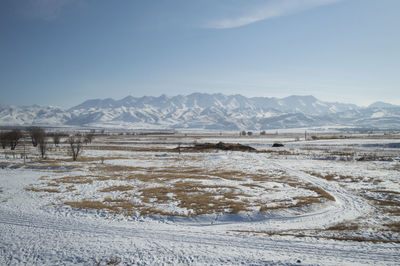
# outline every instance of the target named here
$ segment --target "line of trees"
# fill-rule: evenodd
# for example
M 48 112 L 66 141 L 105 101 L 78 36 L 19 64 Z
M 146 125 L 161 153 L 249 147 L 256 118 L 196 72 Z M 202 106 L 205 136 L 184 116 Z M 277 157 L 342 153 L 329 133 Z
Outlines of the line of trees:
M 68 136 L 68 135 L 58 132 L 47 133 L 43 128 L 33 126 L 25 129 L 31 140 L 33 147 L 37 147 L 39 153 L 41 158 L 45 158 L 49 147 L 49 140 L 51 139 L 56 147 L 58 147 L 61 141 L 61 137 L 67 137 L 66 142 L 68 144 L 69 148 L 73 161 L 76 161 L 82 150 L 83 144 L 91 143 L 94 138 L 94 134 L 92 133 L 85 135 Z M 0 131 L 0 143 L 2 148 L 5 150 L 7 146 L 14 151 L 20 140 L 24 135 L 20 129 L 14 129 L 10 131 Z
M 15 150 L 16 146 L 18 145 L 19 141 L 22 137 L 23 136 L 21 130 L 17 129 L 14 129 L 14 130 L 6 132 L 1 132 L 0 135 L 0 141 L 3 149 L 5 149 L 9 145 L 11 150 Z

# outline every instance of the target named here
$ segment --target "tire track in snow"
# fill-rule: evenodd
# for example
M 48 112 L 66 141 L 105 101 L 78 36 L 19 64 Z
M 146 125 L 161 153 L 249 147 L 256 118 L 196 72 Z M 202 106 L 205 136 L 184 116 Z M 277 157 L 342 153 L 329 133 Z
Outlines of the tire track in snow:
M 331 202 L 324 209 L 302 215 L 299 215 L 290 217 L 274 218 L 268 219 L 268 223 L 270 226 L 279 225 L 279 229 L 295 229 L 322 228 L 348 220 L 353 220 L 369 213 L 371 208 L 365 200 L 351 193 L 340 187 L 338 183 L 330 182 L 303 172 L 289 168 L 258 155 L 255 159 L 265 164 L 269 164 L 312 184 L 317 187 L 322 189 L 330 194 L 335 198 L 335 202 Z
M 396 264 L 400 259 L 397 245 L 350 243 L 331 241 L 289 240 L 243 235 L 228 235 L 223 229 L 254 228 L 253 224 L 263 229 L 268 228 L 305 228 L 319 226 L 323 227 L 335 222 L 357 217 L 363 214 L 364 202 L 335 184 L 283 166 L 259 155 L 251 160 L 258 160 L 264 164 L 270 164 L 297 176 L 331 193 L 335 197 L 336 202 L 322 210 L 299 216 L 275 218 L 268 219 L 262 222 L 229 224 L 222 228 L 218 225 L 208 226 L 189 226 L 184 224 L 174 225 L 150 223 L 146 224 L 138 222 L 124 223 L 95 220 L 85 217 L 63 217 L 37 210 L 12 209 L 0 205 L 0 246 L 4 247 L 14 245 L 26 250 L 25 256 L 33 262 L 36 251 L 47 251 L 29 237 L 33 238 L 47 235 L 49 243 L 47 248 L 51 249 L 57 241 L 61 242 L 61 246 L 70 247 L 72 252 L 79 252 L 79 246 L 74 243 L 87 239 L 96 239 L 100 244 L 100 250 L 88 250 L 94 253 L 106 252 L 110 246 L 114 245 L 114 240 L 129 239 L 135 242 L 145 243 L 152 253 L 147 253 L 144 247 L 137 252 L 153 256 L 166 256 L 172 253 L 172 257 L 188 256 L 194 256 L 199 253 L 205 255 L 214 252 L 214 257 L 210 257 L 209 264 L 213 262 L 218 264 L 218 252 L 222 252 L 236 250 L 235 254 L 248 262 L 258 261 L 251 251 L 255 251 L 270 257 L 275 257 L 274 254 L 288 254 L 298 257 L 310 257 L 319 262 L 336 262 L 341 261 L 368 264 L 380 263 L 391 264 Z M 25 242 L 12 238 L 14 232 L 29 232 L 28 238 L 31 242 Z M 159 248 L 172 245 L 177 248 Z M 3 249 L 2 253 L 12 252 L 8 249 Z M 121 244 L 116 244 L 115 248 L 122 248 Z M 54 240 L 55 233 L 59 238 Z
M 155 250 L 159 250 L 164 254 L 170 254 L 177 251 L 169 248 L 160 248 L 175 242 L 177 246 L 192 246 L 206 250 L 212 250 L 216 247 L 224 249 L 254 250 L 263 251 L 270 253 L 286 253 L 301 256 L 311 256 L 323 259 L 329 258 L 333 259 L 339 256 L 343 259 L 353 260 L 356 253 L 357 257 L 355 261 L 366 263 L 373 261 L 392 263 L 400 260 L 400 254 L 393 252 L 393 248 L 390 248 L 384 245 L 376 245 L 371 249 L 360 250 L 359 246 L 353 244 L 341 243 L 339 247 L 335 244 L 302 241 L 298 240 L 275 240 L 268 238 L 264 238 L 238 235 L 230 235 L 201 227 L 194 228 L 190 227 L 184 228 L 168 225 L 163 225 L 164 229 L 157 228 L 157 225 L 146 228 L 142 228 L 140 222 L 132 222 L 131 227 L 103 224 L 105 223 L 94 223 L 83 218 L 77 220 L 68 218 L 47 216 L 44 215 L 35 217 L 31 215 L 19 213 L 11 210 L 0 209 L 0 228 L 9 226 L 16 227 L 25 227 L 35 232 L 40 232 L 45 231 L 52 235 L 52 231 L 65 232 L 77 232 L 82 239 L 93 239 L 101 236 L 112 241 L 112 239 L 140 239 Z M 70 239 L 59 239 L 59 241 L 80 241 L 77 239 Z M 186 256 L 191 254 L 181 254 Z M 196 253 L 196 250 L 190 251 Z

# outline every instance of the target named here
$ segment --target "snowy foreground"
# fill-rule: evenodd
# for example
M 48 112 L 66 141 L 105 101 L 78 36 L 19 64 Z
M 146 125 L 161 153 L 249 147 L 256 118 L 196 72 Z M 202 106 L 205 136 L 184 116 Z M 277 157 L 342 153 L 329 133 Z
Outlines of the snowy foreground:
M 392 140 L 332 140 L 309 142 L 293 142 L 289 138 L 278 152 L 257 153 L 213 151 L 206 153 L 180 154 L 138 149 L 139 146 L 149 148 L 153 139 L 132 140 L 131 144 L 125 139 L 102 139 L 84 149 L 87 162 L 65 162 L 55 167 L 33 162 L 22 165 L 21 159 L 2 158 L 0 172 L 0 265 L 37 264 L 75 264 L 92 265 L 135 264 L 139 265 L 158 264 L 196 264 L 295 265 L 299 264 L 346 265 L 372 264 L 398 265 L 400 261 L 399 226 L 398 208 L 400 185 L 399 149 L 375 148 L 374 143 L 382 144 L 397 142 Z M 176 184 L 184 180 L 188 185 L 196 176 L 152 179 L 128 178 L 135 169 L 120 171 L 116 177 L 106 172 L 104 165 L 113 167 L 114 175 L 118 166 L 134 166 L 157 173 L 157 167 L 162 166 L 161 171 L 191 168 L 205 169 L 203 180 L 196 177 L 195 184 L 203 188 L 202 192 L 213 196 L 228 191 L 235 196 L 227 204 L 243 208 L 236 212 L 226 207 L 226 211 L 194 215 L 199 209 L 183 207 Z M 75 208 L 71 201 L 90 200 L 98 202 L 134 202 L 137 209 L 133 212 L 112 212 L 112 208 Z M 241 141 L 259 149 L 268 147 L 273 140 L 248 139 Z M 150 188 L 159 188 L 163 186 L 170 188 L 162 199 L 159 195 L 144 197 Z M 379 152 L 379 158 L 366 162 L 351 156 L 364 156 Z M 229 178 L 216 170 L 242 172 L 242 177 Z M 58 160 L 65 159 L 62 150 L 56 150 L 48 155 Z M 122 144 L 133 149 L 108 149 L 103 152 L 98 147 L 103 145 L 111 148 Z M 108 152 L 105 162 L 90 161 Z M 176 147 L 175 142 L 164 139 L 166 148 Z M 220 139 L 197 139 L 196 141 L 220 141 Z M 327 151 L 331 152 L 328 160 L 322 160 Z M 75 183 L 65 179 L 72 176 L 77 178 Z M 344 147 L 352 149 L 343 154 Z M 280 177 L 274 179 L 271 173 Z M 129 186 L 129 191 L 121 191 Z M 333 155 L 342 156 L 335 159 Z

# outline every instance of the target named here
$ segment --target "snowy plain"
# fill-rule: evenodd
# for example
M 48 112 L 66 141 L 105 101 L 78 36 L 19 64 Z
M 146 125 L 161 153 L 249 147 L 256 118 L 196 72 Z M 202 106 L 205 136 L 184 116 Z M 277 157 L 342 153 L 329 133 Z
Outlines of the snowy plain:
M 80 161 L 70 162 L 66 145 L 48 151 L 49 160 L 38 160 L 36 150 L 30 148 L 30 157 L 24 166 L 21 160 L 5 152 L 0 161 L 0 265 L 48 264 L 135 264 L 139 265 L 160 264 L 196 264 L 297 265 L 302 264 L 343 265 L 376 264 L 397 265 L 400 260 L 399 212 L 400 176 L 400 153 L 398 148 L 372 147 L 364 144 L 383 144 L 400 142 L 399 136 L 372 138 L 328 139 L 312 141 L 295 141 L 294 136 L 264 137 L 245 137 L 137 136 L 99 137 L 85 148 Z M 212 151 L 204 152 L 170 152 L 177 144 L 188 145 L 193 142 L 227 142 L 248 144 L 263 152 Z M 284 143 L 285 147 L 272 149 L 271 144 L 277 141 Z M 213 201 L 206 208 L 199 195 Z M 82 205 L 85 201 L 104 205 Z M 182 184 L 191 192 L 181 190 Z

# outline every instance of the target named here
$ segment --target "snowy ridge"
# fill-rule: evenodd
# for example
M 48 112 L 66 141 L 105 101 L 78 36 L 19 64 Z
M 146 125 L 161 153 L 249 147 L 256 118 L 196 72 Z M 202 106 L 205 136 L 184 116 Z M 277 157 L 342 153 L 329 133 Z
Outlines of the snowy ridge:
M 55 107 L 28 106 L 30 107 L 0 106 L 0 126 L 7 126 L 19 125 L 24 126 L 32 125 L 104 127 L 145 128 L 188 128 L 218 130 L 254 130 L 339 125 L 359 127 L 400 128 L 400 107 L 394 105 L 378 102 L 366 108 L 362 108 L 352 104 L 324 102 L 319 100 L 312 96 L 290 96 L 283 99 L 263 97 L 248 98 L 241 95 L 231 95 L 194 93 L 189 95 L 180 95 L 171 97 L 164 95 L 158 97 L 146 96 L 138 98 L 130 96 L 117 100 L 109 98 L 88 100 L 67 110 Z

